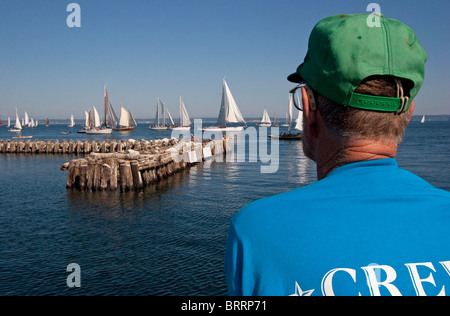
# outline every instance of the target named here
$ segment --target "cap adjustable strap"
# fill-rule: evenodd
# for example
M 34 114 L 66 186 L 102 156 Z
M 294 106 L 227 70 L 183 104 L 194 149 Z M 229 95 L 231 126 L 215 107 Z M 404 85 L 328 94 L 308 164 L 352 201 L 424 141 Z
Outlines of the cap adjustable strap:
M 349 106 L 362 109 L 368 110 L 390 112 L 396 112 L 403 107 L 403 100 L 399 98 L 385 97 L 366 95 L 355 93 L 354 92 L 350 101 Z
M 401 82 L 398 78 L 394 78 L 396 82 L 397 88 L 397 98 L 366 95 L 355 93 L 354 92 L 349 103 L 349 106 L 367 110 L 389 112 L 395 112 L 399 114 L 403 113 L 409 110 L 410 104 L 410 98 L 404 95 L 403 88 Z

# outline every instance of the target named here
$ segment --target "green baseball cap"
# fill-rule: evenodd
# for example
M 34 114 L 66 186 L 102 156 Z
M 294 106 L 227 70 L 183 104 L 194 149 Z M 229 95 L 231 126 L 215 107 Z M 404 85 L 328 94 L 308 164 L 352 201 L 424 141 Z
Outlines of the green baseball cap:
M 412 29 L 398 20 L 377 16 L 380 22 L 378 26 L 367 21 L 373 19 L 373 15 L 365 14 L 351 14 L 347 15 L 336 15 L 325 18 L 316 24 L 311 33 L 308 46 L 308 51 L 303 63 L 298 67 L 296 72 L 287 77 L 289 81 L 297 83 L 305 81 L 317 92 L 338 104 L 370 110 L 392 112 L 400 112 L 408 110 L 412 101 L 417 94 L 424 80 L 425 66 L 427 55 Z M 353 92 L 364 79 L 374 75 L 388 75 L 409 80 L 412 84 L 408 104 L 400 98 L 392 98 L 364 95 Z

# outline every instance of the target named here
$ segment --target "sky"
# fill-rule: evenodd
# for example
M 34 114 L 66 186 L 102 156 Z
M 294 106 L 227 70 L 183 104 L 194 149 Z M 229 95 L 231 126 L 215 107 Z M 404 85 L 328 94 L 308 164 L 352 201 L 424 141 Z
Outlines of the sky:
M 130 108 L 136 119 L 155 118 L 157 97 L 164 102 L 174 118 L 179 116 L 179 99 L 181 95 L 191 118 L 218 117 L 222 91 L 222 78 L 225 78 L 244 118 L 262 117 L 264 107 L 273 116 L 284 118 L 288 103 L 288 92 L 294 85 L 285 79 L 305 58 L 310 31 L 318 21 L 330 15 L 348 13 L 366 13 L 370 1 L 300 0 L 0 0 L 0 120 L 15 116 L 15 108 L 37 119 L 47 118 L 68 119 L 72 113 L 78 119 L 84 118 L 84 111 L 94 106 L 101 108 L 103 104 L 103 89 L 106 84 L 110 100 L 117 114 L 121 104 Z M 416 99 L 416 114 L 441 115 L 450 114 L 450 91 L 449 87 L 450 53 L 450 0 L 381 1 L 377 0 L 384 16 L 398 19 L 413 28 L 428 54 L 425 82 Z M 67 18 L 72 12 L 66 10 L 71 2 L 79 4 L 81 27 L 68 27 Z

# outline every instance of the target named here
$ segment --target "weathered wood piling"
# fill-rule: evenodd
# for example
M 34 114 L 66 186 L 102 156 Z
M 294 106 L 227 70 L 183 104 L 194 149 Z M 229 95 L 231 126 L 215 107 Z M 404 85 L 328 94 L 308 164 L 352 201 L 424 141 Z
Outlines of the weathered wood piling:
M 208 158 L 224 154 L 231 149 L 227 139 L 218 139 L 200 142 L 196 142 L 174 139 L 164 139 L 162 140 L 153 140 L 149 142 L 127 142 L 130 146 L 122 146 L 120 151 L 111 151 L 114 146 L 109 143 L 108 147 L 104 142 L 100 147 L 100 152 L 94 151 L 84 158 L 75 159 L 62 165 L 60 170 L 68 170 L 66 189 L 74 189 L 96 191 L 114 190 L 127 191 L 140 189 L 150 184 L 157 182 Z
M 93 153 L 124 153 L 131 149 L 137 151 L 151 151 L 160 140 L 142 140 L 138 141 L 133 139 L 116 141 L 117 140 L 90 140 L 92 141 L 84 140 L 53 140 L 27 140 L 0 140 L 0 153 L 45 154 L 76 154 L 83 155 Z M 173 140 L 165 139 L 165 146 L 172 146 L 176 142 Z

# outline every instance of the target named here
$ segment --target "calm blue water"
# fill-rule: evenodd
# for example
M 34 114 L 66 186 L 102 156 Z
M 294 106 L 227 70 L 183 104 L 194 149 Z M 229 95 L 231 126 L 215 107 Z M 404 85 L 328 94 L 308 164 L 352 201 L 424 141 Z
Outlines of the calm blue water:
M 18 155 L 0 154 L 0 295 L 226 295 L 226 288 L 223 268 L 223 256 L 229 220 L 242 206 L 254 200 L 303 186 L 316 180 L 314 163 L 303 157 L 300 142 L 279 142 L 280 159 L 278 172 L 271 174 L 260 174 L 261 162 L 206 162 L 141 191 L 124 193 L 67 191 L 65 187 L 66 173 L 59 170 L 61 164 L 70 160 L 73 156 L 61 155 Z M 415 120 L 409 127 L 404 142 L 399 149 L 398 159 L 400 166 L 414 172 L 440 188 L 450 190 L 449 164 L 450 160 L 450 121 L 438 121 L 421 124 Z M 41 126 L 30 131 L 34 139 L 84 139 L 86 135 L 75 134 L 61 135 L 60 131 L 68 129 L 64 125 Z M 170 137 L 170 132 L 159 133 L 148 130 L 147 125 L 140 125 L 135 131 L 122 137 L 114 135 L 110 139 L 144 139 Z M 75 262 L 81 266 L 81 288 L 68 288 L 66 266 Z M 0 140 L 12 137 L 3 125 L 0 129 Z

